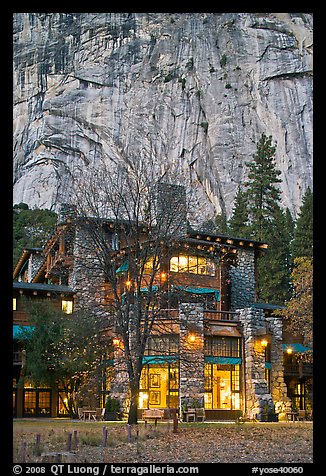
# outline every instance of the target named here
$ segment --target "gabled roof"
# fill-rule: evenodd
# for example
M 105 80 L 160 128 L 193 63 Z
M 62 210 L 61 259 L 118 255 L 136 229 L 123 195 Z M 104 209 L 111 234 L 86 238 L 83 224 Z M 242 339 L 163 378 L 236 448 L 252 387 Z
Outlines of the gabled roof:
M 13 273 L 13 279 L 16 279 L 22 268 L 32 253 L 37 253 L 39 254 L 43 252 L 43 248 L 24 248 L 22 253 L 17 263 Z

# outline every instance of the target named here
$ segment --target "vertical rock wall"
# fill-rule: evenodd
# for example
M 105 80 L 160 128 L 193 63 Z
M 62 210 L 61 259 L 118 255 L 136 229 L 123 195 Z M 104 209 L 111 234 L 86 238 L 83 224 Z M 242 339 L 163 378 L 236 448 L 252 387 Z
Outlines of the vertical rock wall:
M 68 194 L 72 178 L 90 164 L 104 159 L 115 167 L 119 161 L 136 162 L 141 159 L 159 172 L 190 174 L 200 182 L 207 197 L 207 214 L 224 211 L 229 217 L 238 186 L 245 181 L 247 173 L 245 162 L 251 160 L 262 131 L 277 141 L 276 163 L 282 174 L 283 204 L 296 214 L 307 186 L 312 187 L 312 76 L 313 22 L 312 14 L 298 13 L 15 13 L 13 21 L 13 71 L 14 79 L 13 132 L 14 202 L 55 209 Z

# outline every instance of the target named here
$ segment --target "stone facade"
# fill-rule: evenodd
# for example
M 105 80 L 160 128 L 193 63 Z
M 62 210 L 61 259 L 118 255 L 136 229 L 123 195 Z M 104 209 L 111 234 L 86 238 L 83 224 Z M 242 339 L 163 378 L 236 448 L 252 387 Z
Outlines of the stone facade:
M 104 302 L 103 279 L 103 273 L 97 264 L 95 255 L 87 244 L 87 240 L 83 231 L 76 225 L 75 231 L 73 255 L 74 257 L 74 265 L 71 273 L 69 277 L 69 284 L 75 291 L 78 297 L 76 304 L 76 308 L 90 309 L 98 315 L 105 315 L 105 311 L 102 304 Z
M 290 402 L 287 396 L 285 383 L 283 377 L 282 328 L 282 321 L 277 318 L 266 318 L 263 309 L 251 308 L 238 309 L 239 315 L 239 319 L 242 325 L 244 356 L 244 375 L 246 400 L 245 405 L 245 414 L 250 418 L 258 417 L 259 420 L 265 412 L 273 412 L 274 408 L 279 413 L 279 417 L 282 418 L 284 413 L 290 406 Z M 270 341 L 271 351 L 271 387 L 269 391 L 265 377 L 265 349 L 262 344 L 262 338 L 266 335 Z
M 204 335 L 203 306 L 199 304 L 183 303 L 179 307 L 180 330 L 179 339 L 180 337 L 180 351 L 179 355 L 180 359 L 179 380 L 179 395 L 180 409 L 185 403 L 189 406 L 193 400 L 200 402 L 200 406 L 203 406 L 204 400 Z
M 230 271 L 229 271 L 231 283 L 231 300 L 232 310 L 241 309 L 241 308 L 250 307 L 254 302 L 255 265 L 255 255 L 254 250 L 238 250 L 237 255 L 236 265 L 230 266 Z

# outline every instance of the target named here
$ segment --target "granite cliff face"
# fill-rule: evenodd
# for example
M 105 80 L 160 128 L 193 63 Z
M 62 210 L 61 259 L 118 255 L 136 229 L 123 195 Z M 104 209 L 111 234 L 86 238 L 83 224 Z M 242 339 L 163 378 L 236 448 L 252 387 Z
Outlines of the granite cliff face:
M 14 203 L 25 202 L 32 206 L 57 209 L 66 193 L 72 174 L 103 157 L 115 163 L 121 160 L 155 158 L 162 163 L 170 162 L 198 176 L 215 210 L 231 213 L 237 187 L 246 177 L 245 161 L 251 160 L 262 132 L 273 137 L 277 144 L 277 166 L 282 172 L 283 204 L 296 214 L 307 186 L 312 187 L 312 15 L 297 13 L 172 13 L 14 13 L 14 24 Z

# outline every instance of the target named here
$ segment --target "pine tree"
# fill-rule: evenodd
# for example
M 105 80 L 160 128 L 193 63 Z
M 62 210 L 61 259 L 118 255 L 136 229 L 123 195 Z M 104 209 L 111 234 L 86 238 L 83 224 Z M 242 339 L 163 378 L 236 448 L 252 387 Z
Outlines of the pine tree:
M 281 192 L 277 185 L 282 182 L 279 177 L 281 173 L 276 167 L 275 162 L 276 147 L 272 143 L 272 137 L 263 133 L 257 144 L 257 150 L 252 162 L 246 163 L 249 168 L 248 179 L 245 185 L 248 208 L 249 228 L 251 237 L 258 241 L 263 241 L 269 244 L 269 251 L 257 261 L 256 300 L 281 304 L 288 298 L 290 293 L 289 284 L 289 249 L 290 237 L 288 233 L 288 222 L 285 215 L 280 206 Z
M 249 233 L 250 234 L 248 226 L 248 209 L 246 196 L 246 192 L 243 191 L 239 185 L 235 198 L 233 210 L 232 215 L 229 221 L 229 231 L 232 236 L 237 236 L 245 238 L 250 238 Z
M 290 244 L 288 232 L 288 226 L 286 213 L 276 204 L 273 213 L 273 221 L 269 222 L 267 230 L 268 234 L 269 250 L 257 260 L 257 287 L 256 292 L 257 296 L 257 300 L 265 302 L 270 302 L 274 304 L 282 304 L 289 299 L 291 295 L 290 282 Z
M 292 247 L 293 259 L 300 257 L 313 257 L 313 194 L 310 188 L 308 187 L 302 201 L 302 203 L 296 222 L 294 233 L 294 237 Z
M 263 133 L 257 144 L 257 151 L 252 162 L 245 163 L 249 167 L 248 180 L 246 183 L 246 193 L 249 209 L 249 216 L 251 228 L 251 237 L 259 241 L 263 241 L 267 239 L 266 225 L 271 219 L 275 208 L 275 204 L 280 202 L 281 198 L 281 192 L 276 185 L 282 181 L 279 178 L 281 172 L 276 169 L 274 160 L 275 156 L 276 147 L 272 145 L 272 136 L 268 137 Z

